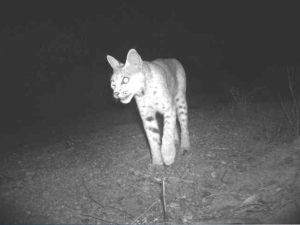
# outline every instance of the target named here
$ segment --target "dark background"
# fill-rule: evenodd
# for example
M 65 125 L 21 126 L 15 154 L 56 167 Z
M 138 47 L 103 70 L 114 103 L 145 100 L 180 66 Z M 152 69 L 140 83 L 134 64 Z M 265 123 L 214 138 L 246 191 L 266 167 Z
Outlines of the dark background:
M 1 1 L 0 6 L 0 49 L 1 65 L 0 69 L 1 111 L 1 133 L 15 133 L 19 128 L 37 123 L 58 123 L 66 119 L 73 118 L 122 106 L 113 100 L 109 81 L 112 71 L 106 60 L 107 53 L 124 62 L 129 48 L 136 48 L 144 60 L 150 61 L 156 58 L 174 57 L 180 60 L 186 69 L 188 82 L 188 98 L 198 95 L 208 96 L 215 95 L 222 102 L 230 99 L 229 91 L 234 85 L 249 91 L 254 88 L 264 87 L 259 100 L 264 101 L 275 101 L 279 94 L 286 97 L 288 93 L 287 68 L 292 68 L 297 85 L 300 48 L 299 21 L 300 23 L 298 1 L 148 1 L 111 1 L 41 1 Z

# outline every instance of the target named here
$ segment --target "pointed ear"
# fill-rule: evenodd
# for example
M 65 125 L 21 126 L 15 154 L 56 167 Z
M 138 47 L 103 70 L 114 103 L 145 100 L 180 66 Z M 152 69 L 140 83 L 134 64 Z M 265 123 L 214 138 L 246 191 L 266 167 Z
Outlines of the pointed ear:
M 113 69 L 116 69 L 120 67 L 121 65 L 121 63 L 113 57 L 109 55 L 107 55 L 107 60 Z
M 140 56 L 135 49 L 131 49 L 131 51 L 130 49 L 127 55 L 126 64 L 127 65 L 131 65 L 135 66 L 140 67 L 142 66 L 143 62 Z

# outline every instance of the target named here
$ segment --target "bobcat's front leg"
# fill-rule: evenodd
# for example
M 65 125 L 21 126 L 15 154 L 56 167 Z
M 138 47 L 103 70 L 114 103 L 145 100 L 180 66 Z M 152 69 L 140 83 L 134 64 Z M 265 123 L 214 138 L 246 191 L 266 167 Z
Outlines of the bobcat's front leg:
M 171 108 L 165 112 L 164 117 L 164 123 L 163 134 L 161 152 L 163 161 L 165 165 L 170 165 L 174 162 L 176 154 L 175 141 L 176 136 L 175 132 L 177 132 L 176 123 L 176 111 L 175 107 Z
M 145 131 L 147 136 L 151 151 L 152 159 L 152 164 L 157 165 L 163 165 L 163 163 L 160 148 L 160 134 L 158 125 L 155 113 L 152 112 L 152 113 L 141 114 L 142 119 Z

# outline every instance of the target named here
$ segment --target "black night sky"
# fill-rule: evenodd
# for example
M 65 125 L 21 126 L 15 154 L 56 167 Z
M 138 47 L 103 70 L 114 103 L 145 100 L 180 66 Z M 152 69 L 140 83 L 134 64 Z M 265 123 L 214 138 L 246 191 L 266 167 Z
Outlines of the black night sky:
M 94 110 L 98 111 L 115 107 L 109 82 L 109 77 L 112 71 L 106 60 L 107 53 L 124 62 L 128 49 L 135 48 L 146 62 L 157 58 L 173 57 L 180 60 L 186 69 L 188 82 L 188 97 L 194 94 L 219 94 L 223 97 L 233 85 L 239 85 L 248 90 L 262 85 L 268 90 L 267 95 L 277 95 L 286 80 L 286 76 L 282 75 L 282 71 L 288 66 L 296 69 L 299 65 L 300 47 L 299 23 L 300 19 L 297 1 L 79 1 L 9 1 L 1 3 L 0 14 L 1 40 L 0 44 L 1 68 L 1 121 L 3 130 L 12 132 L 19 126 L 25 126 L 39 121 L 54 120 L 58 121 L 64 118 L 86 114 Z

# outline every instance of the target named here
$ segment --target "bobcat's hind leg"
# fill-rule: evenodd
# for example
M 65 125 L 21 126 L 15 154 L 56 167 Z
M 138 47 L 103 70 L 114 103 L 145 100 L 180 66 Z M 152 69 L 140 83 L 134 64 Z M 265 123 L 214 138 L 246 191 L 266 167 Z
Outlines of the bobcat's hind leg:
M 181 135 L 181 153 L 184 154 L 189 151 L 190 147 L 189 135 L 188 126 L 188 111 L 186 99 L 185 95 L 181 94 L 181 95 L 176 96 L 176 101 L 177 117 L 180 125 Z

